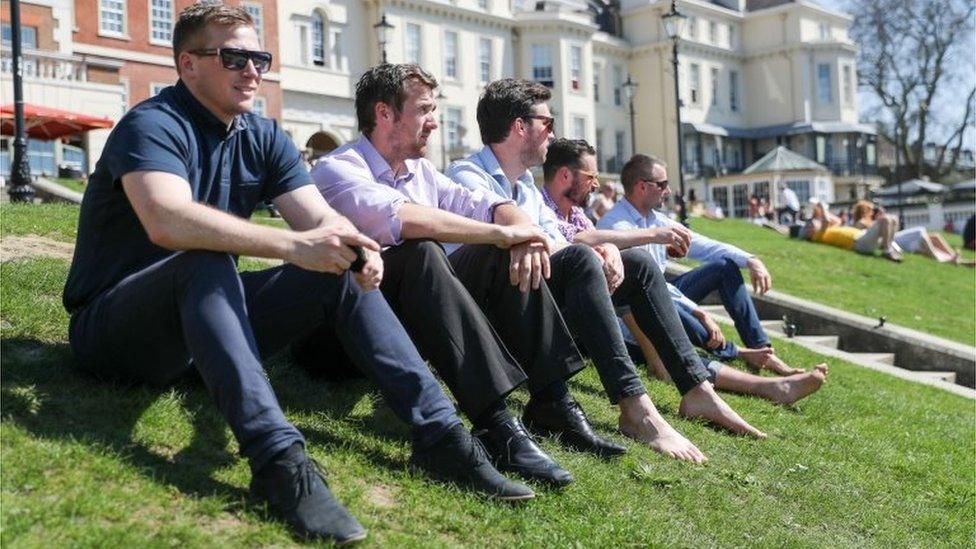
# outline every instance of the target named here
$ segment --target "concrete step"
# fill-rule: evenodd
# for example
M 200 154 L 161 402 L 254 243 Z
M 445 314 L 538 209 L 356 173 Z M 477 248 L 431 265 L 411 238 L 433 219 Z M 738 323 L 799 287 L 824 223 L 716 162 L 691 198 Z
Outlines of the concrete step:
M 729 316 L 723 305 L 703 305 L 699 307 L 705 311 L 714 316 L 719 317 L 729 318 Z
M 838 349 L 839 337 L 834 335 L 819 335 L 815 336 L 796 336 L 792 339 L 812 345 L 815 345 L 829 348 Z
M 956 372 L 936 371 L 914 371 L 894 366 L 895 353 L 858 353 L 845 351 L 838 348 L 839 335 L 797 335 L 792 338 L 785 337 L 783 319 L 768 319 L 761 321 L 761 325 L 770 337 L 794 343 L 819 354 L 836 358 L 907 380 L 935 387 L 972 399 L 976 400 L 976 390 L 956 384 Z M 706 305 L 701 307 L 722 324 L 734 324 L 722 305 Z
M 918 376 L 925 379 L 931 379 L 953 384 L 956 384 L 956 372 L 938 371 L 920 371 L 914 373 Z
M 779 334 L 783 334 L 783 322 L 780 318 L 779 320 L 761 320 L 760 323 L 764 330 L 768 332 L 774 332 Z
M 891 365 L 895 365 L 895 354 L 891 353 L 872 353 L 848 352 L 848 354 L 852 355 L 862 360 L 867 361 Z

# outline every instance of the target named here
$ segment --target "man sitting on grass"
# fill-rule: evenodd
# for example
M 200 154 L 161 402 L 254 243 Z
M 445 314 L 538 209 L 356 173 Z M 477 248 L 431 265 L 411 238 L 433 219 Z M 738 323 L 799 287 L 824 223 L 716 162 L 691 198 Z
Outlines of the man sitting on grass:
M 80 213 L 77 246 L 62 299 L 71 316 L 68 338 L 80 367 L 100 378 L 165 385 L 193 369 L 200 375 L 232 431 L 252 470 L 251 490 L 300 535 L 344 543 L 364 538 L 367 532 L 333 497 L 317 464 L 306 455 L 303 435 L 285 418 L 262 366 L 261 359 L 321 325 L 328 325 L 355 362 L 376 381 L 396 415 L 411 426 L 414 448 L 412 463 L 432 474 L 508 500 L 532 497 L 530 489 L 502 478 L 470 436 L 378 290 L 384 270 L 378 245 L 330 208 L 314 186 L 295 146 L 275 122 L 249 113 L 263 74 L 271 68 L 272 54 L 261 50 L 251 17 L 241 8 L 202 2 L 182 11 L 172 37 L 179 82 L 132 109 L 113 130 L 90 181 Z M 246 221 L 258 203 L 270 198 L 293 230 L 276 229 Z M 285 260 L 287 265 L 238 274 L 236 259 L 240 254 Z
M 754 290 L 761 295 L 771 288 L 771 277 L 762 260 L 734 246 L 716 241 L 686 229 L 657 210 L 671 193 L 666 166 L 658 159 L 638 153 L 628 161 L 620 173 L 626 196 L 597 223 L 597 228 L 633 231 L 635 235 L 651 235 L 665 227 L 687 234 L 691 245 L 685 250 L 644 238 L 639 245 L 652 254 L 662 272 L 666 269 L 669 254 L 684 255 L 703 262 L 700 266 L 674 279 L 668 286 L 685 330 L 693 343 L 721 361 L 740 357 L 754 370 L 766 369 L 783 376 L 800 373 L 804 370 L 790 367 L 777 357 L 762 326 L 739 269 L 744 266 L 749 269 Z M 725 308 L 734 321 L 738 333 L 745 345 L 742 349 L 726 339 L 717 323 L 697 304 L 717 289 Z
M 652 228 L 646 231 L 596 229 L 584 213 L 583 207 L 589 194 L 598 187 L 596 152 L 585 140 L 557 139 L 549 148 L 543 168 L 544 182 L 542 193 L 545 203 L 555 213 L 560 231 L 569 241 L 595 245 L 615 245 L 621 249 L 626 275 L 623 284 L 612 294 L 615 304 L 629 306 L 627 326 L 637 339 L 646 362 L 657 377 L 668 381 L 675 377 L 668 373 L 682 367 L 682 363 L 697 359 L 672 302 L 663 274 L 650 254 L 637 246 L 649 243 L 670 243 L 675 233 L 686 236 L 687 230 L 682 226 Z M 819 365 L 812 372 L 796 374 L 780 378 L 762 377 L 726 367 L 717 361 L 710 361 L 706 368 L 709 373 L 709 380 L 718 389 L 759 396 L 780 404 L 791 404 L 819 390 L 827 374 L 827 365 Z M 641 352 L 630 352 L 636 363 Z M 689 357 L 684 361 L 674 360 L 675 355 Z M 674 245 L 684 246 L 686 242 L 679 240 Z M 661 360 L 659 350 L 667 360 Z

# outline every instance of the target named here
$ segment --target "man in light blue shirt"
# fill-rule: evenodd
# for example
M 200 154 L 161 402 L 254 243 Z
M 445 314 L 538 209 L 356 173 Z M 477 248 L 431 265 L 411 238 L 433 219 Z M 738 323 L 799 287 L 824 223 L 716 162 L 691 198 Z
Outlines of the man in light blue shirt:
M 768 337 L 763 329 L 739 269 L 748 267 L 754 290 L 761 295 L 770 289 L 771 283 L 769 272 L 759 258 L 734 246 L 691 232 L 691 244 L 686 255 L 690 258 L 701 261 L 702 265 L 675 279 L 669 286 L 683 325 L 694 345 L 706 350 L 719 360 L 741 358 L 756 370 L 765 368 L 780 375 L 791 375 L 804 371 L 788 367 L 773 351 Z M 670 194 L 666 167 L 660 160 L 638 153 L 625 165 L 620 176 L 626 194 L 597 224 L 598 229 L 637 231 L 646 232 L 649 238 L 640 245 L 652 254 L 662 271 L 666 266 L 671 247 L 650 241 L 650 234 L 663 229 L 680 225 L 657 210 Z M 736 329 L 746 346 L 741 348 L 726 340 L 717 324 L 698 304 L 710 293 L 718 290 L 723 304 L 735 323 Z
M 707 459 L 696 447 L 671 427 L 658 412 L 644 390 L 625 345 L 616 319 L 610 294 L 623 282 L 623 266 L 619 251 L 613 246 L 589 246 L 581 244 L 570 244 L 560 232 L 554 212 L 546 204 L 528 168 L 543 165 L 553 136 L 553 118 L 546 103 L 552 95 L 544 85 L 524 80 L 504 79 L 489 84 L 478 103 L 477 116 L 484 147 L 478 152 L 452 165 L 448 173 L 451 178 L 469 188 L 487 191 L 515 200 L 516 204 L 547 232 L 553 242 L 549 286 L 570 328 L 592 358 L 609 397 L 618 401 L 621 411 L 619 422 L 622 432 L 660 452 L 682 460 L 701 462 Z M 701 409 L 731 411 L 711 390 L 706 401 L 695 400 L 695 407 L 682 405 L 682 411 L 701 416 Z M 696 379 L 689 380 L 689 386 L 699 391 L 711 389 L 704 368 L 700 368 Z

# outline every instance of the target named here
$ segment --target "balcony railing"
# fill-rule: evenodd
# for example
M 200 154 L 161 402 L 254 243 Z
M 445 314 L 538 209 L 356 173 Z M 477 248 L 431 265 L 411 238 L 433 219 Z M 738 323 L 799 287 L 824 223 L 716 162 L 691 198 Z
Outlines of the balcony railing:
M 22 75 L 26 78 L 34 78 L 59 81 L 74 81 L 87 82 L 89 67 L 94 66 L 110 68 L 118 68 L 122 64 L 108 60 L 100 60 L 96 63 L 82 55 L 68 55 L 55 52 L 35 51 L 25 51 L 22 56 Z M 12 74 L 12 58 L 9 50 L 5 50 L 0 58 L 0 74 Z
M 716 166 L 709 164 L 703 164 L 696 162 L 686 162 L 683 169 L 684 175 L 692 177 L 716 177 L 735 174 L 739 173 L 745 169 L 745 166 L 731 165 Z
M 852 162 L 842 159 L 836 159 L 821 163 L 825 166 L 835 175 L 842 176 L 877 175 L 878 171 L 876 165 L 870 165 L 860 162 Z

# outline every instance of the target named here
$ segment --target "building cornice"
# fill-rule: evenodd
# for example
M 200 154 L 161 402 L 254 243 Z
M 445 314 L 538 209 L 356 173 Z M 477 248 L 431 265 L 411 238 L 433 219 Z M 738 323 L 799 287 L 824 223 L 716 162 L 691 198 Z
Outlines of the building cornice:
M 702 1 L 688 0 L 680 0 L 677 5 L 678 10 L 687 14 L 687 10 L 682 10 L 682 3 L 686 6 L 693 6 L 696 10 L 709 12 L 710 15 L 717 16 L 730 20 L 741 20 L 748 15 L 738 11 Z M 657 0 L 659 1 L 649 3 L 624 10 L 621 11 L 621 17 L 625 18 L 634 15 L 642 14 L 649 11 L 656 12 L 659 14 L 670 10 L 670 3 L 666 0 Z
M 793 2 L 760 10 L 755 12 L 749 12 L 748 16 L 764 16 L 778 14 L 782 14 L 794 11 L 810 11 L 822 16 L 826 16 L 831 18 L 838 22 L 848 24 L 853 23 L 853 17 L 846 13 L 830 10 L 808 0 L 794 0 Z
M 632 45 L 627 40 L 602 32 L 597 32 L 593 37 L 593 52 L 596 53 L 614 55 L 625 58 L 629 57 L 634 49 Z
M 801 42 L 782 45 L 778 45 L 750 52 L 745 55 L 747 60 L 760 59 L 795 53 L 799 52 L 804 53 L 846 53 L 852 55 L 856 55 L 858 51 L 857 44 L 842 42 Z
M 521 12 L 516 15 L 516 28 L 521 31 L 554 32 L 566 32 L 571 33 L 579 37 L 590 38 L 599 31 L 598 25 L 581 16 L 554 12 Z
M 498 29 L 511 30 L 514 26 L 513 18 L 496 15 L 482 11 L 464 8 L 453 4 L 443 3 L 426 0 L 388 0 L 381 3 L 387 6 L 398 7 L 408 9 L 413 13 L 433 15 L 454 21 L 472 23 Z M 377 0 L 367 0 L 366 3 L 376 5 Z
M 800 42 L 783 45 L 778 45 L 753 51 L 730 50 L 706 44 L 680 39 L 678 47 L 679 55 L 689 53 L 695 53 L 715 58 L 738 61 L 744 63 L 754 60 L 801 52 L 847 53 L 855 56 L 858 51 L 856 44 L 844 42 Z M 635 46 L 632 50 L 633 57 L 639 57 L 649 53 L 656 53 L 666 49 L 669 55 L 672 44 L 672 40 L 661 40 Z

